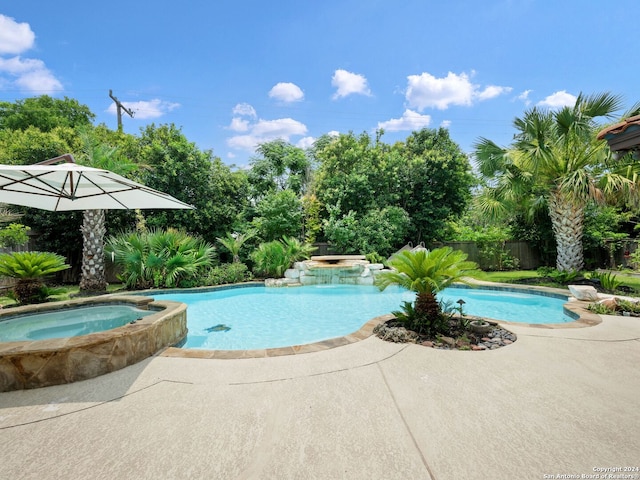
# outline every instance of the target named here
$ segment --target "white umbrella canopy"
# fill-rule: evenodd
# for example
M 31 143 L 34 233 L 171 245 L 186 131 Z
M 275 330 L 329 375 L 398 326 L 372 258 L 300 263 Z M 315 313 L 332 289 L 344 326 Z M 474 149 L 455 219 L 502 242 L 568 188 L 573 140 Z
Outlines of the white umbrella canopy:
M 71 163 L 64 163 L 57 165 L 36 164 L 32 165 L 0 165 L 0 203 L 19 205 L 53 211 L 144 209 L 193 209 L 194 207 L 178 200 L 170 195 L 150 188 L 109 171 Z

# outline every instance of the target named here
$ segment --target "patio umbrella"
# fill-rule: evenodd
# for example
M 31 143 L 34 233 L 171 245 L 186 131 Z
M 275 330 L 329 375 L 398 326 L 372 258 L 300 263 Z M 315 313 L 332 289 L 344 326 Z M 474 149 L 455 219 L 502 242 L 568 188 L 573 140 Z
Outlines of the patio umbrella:
M 0 203 L 4 203 L 37 208 L 52 211 L 132 209 L 194 209 L 191 205 L 186 204 L 167 194 L 145 186 L 109 171 L 71 163 L 65 163 L 57 165 L 36 164 L 32 165 L 0 165 Z

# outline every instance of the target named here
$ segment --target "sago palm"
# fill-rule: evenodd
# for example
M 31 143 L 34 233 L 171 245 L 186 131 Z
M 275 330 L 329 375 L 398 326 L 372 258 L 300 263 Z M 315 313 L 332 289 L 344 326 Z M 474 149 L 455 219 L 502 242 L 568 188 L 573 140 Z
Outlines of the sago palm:
M 382 272 L 376 276 L 376 285 L 382 290 L 391 285 L 397 285 L 416 293 L 415 307 L 414 311 L 418 318 L 422 319 L 424 333 L 428 333 L 431 325 L 439 320 L 442 314 L 440 304 L 436 297 L 437 293 L 446 288 L 455 282 L 467 283 L 465 277 L 477 271 L 477 265 L 473 262 L 467 260 L 467 254 L 458 250 L 453 250 L 450 246 L 437 249 L 429 250 L 403 251 L 395 255 L 389 260 L 388 265 L 393 270 L 386 272 Z
M 28 251 L 22 252 L 4 253 L 0 254 L 0 276 L 10 277 L 18 280 L 14 288 L 13 286 L 13 291 L 19 303 L 25 304 L 37 302 L 42 299 L 42 292 L 44 285 L 43 278 L 56 272 L 70 268 L 65 262 L 65 258 L 55 253 L 47 252 Z
M 617 167 L 611 168 L 609 152 L 605 142 L 597 141 L 596 136 L 599 127 L 594 120 L 599 117 L 610 118 L 621 106 L 621 99 L 606 92 L 589 96 L 579 95 L 574 105 L 555 110 L 548 110 L 535 107 L 525 112 L 522 118 L 515 118 L 514 125 L 517 131 L 512 144 L 506 149 L 485 138 L 481 138 L 475 145 L 475 156 L 480 171 L 489 186 L 478 199 L 480 209 L 493 216 L 513 210 L 518 204 L 531 212 L 537 207 L 546 207 L 551 220 L 557 248 L 556 269 L 565 271 L 580 270 L 584 267 L 584 260 L 582 240 L 584 225 L 584 209 L 589 200 L 603 201 L 609 197 L 633 196 L 637 191 L 637 177 L 627 175 Z

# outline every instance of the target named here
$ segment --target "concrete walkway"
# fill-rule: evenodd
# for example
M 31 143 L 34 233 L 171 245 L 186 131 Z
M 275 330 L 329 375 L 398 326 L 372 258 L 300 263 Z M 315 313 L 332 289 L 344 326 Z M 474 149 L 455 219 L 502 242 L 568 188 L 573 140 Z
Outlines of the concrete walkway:
M 640 467 L 640 318 L 608 317 L 595 327 L 547 330 L 509 325 L 519 341 L 498 350 L 481 352 L 441 351 L 415 345 L 390 344 L 373 337 L 357 343 L 325 351 L 292 356 L 231 360 L 156 357 L 109 375 L 74 384 L 0 394 L 0 478 L 13 479 L 397 479 L 535 479 L 596 474 L 595 468 Z

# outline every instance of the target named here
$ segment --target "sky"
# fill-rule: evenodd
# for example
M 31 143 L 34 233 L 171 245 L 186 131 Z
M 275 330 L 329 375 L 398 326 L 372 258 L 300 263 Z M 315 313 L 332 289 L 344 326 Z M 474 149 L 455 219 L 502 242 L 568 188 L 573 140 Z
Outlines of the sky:
M 506 147 L 514 135 L 513 120 L 532 107 L 558 108 L 574 102 L 577 95 L 610 92 L 621 96 L 627 109 L 640 100 L 635 34 L 640 8 L 638 0 L 599 1 L 595 0 L 270 0 L 196 0 L 176 1 L 112 0 L 108 2 L 77 1 L 3 0 L 0 4 L 0 101 L 14 101 L 44 94 L 59 98 L 70 97 L 91 108 L 98 122 L 117 129 L 115 105 L 108 91 L 135 114 L 133 118 L 123 113 L 123 131 L 137 135 L 147 124 L 174 124 L 181 128 L 186 138 L 231 165 L 246 168 L 260 143 L 280 138 L 306 149 L 322 134 L 385 131 L 383 142 L 403 141 L 414 129 L 446 127 L 463 151 L 470 153 L 481 136 Z

